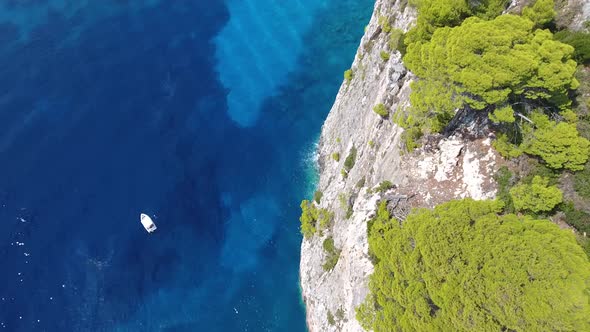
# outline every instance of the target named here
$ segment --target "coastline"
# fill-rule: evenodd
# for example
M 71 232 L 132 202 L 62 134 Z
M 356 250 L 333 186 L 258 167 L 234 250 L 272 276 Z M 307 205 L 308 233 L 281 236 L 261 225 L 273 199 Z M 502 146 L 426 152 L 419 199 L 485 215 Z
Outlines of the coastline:
M 303 299 L 306 305 L 306 323 L 310 332 L 326 331 L 359 332 L 364 331 L 355 318 L 355 308 L 363 302 L 368 292 L 368 279 L 374 270 L 369 256 L 366 223 L 374 214 L 378 200 L 385 196 L 412 197 L 410 207 L 431 207 L 451 199 L 470 197 L 478 199 L 493 198 L 497 188 L 492 176 L 501 165 L 501 159 L 491 146 L 489 137 L 466 141 L 461 133 L 446 137 L 438 136 L 429 148 L 420 148 L 410 153 L 402 151 L 400 139 L 403 129 L 394 124 L 391 118 L 378 116 L 373 110 L 374 105 L 382 104 L 391 112 L 409 105 L 410 86 L 415 76 L 405 68 L 399 50 L 392 51 L 386 61 L 381 55 L 382 51 L 389 50 L 389 34 L 383 31 L 379 23 L 381 16 L 391 17 L 391 28 L 407 31 L 416 19 L 416 11 L 403 0 L 392 1 L 376 0 L 374 9 L 351 66 L 352 78 L 349 82 L 343 81 L 333 105 L 322 127 L 318 148 L 319 180 L 317 190 L 323 193 L 318 207 L 334 213 L 333 222 L 318 235 L 303 239 L 301 247 L 300 278 Z M 328 256 L 322 243 L 331 237 L 340 255 L 335 266 L 326 271 L 323 266 Z M 390 181 L 394 186 L 382 192 L 373 189 L 384 181 Z M 344 165 L 353 154 L 352 165 Z M 336 161 L 333 156 L 336 152 L 340 156 Z

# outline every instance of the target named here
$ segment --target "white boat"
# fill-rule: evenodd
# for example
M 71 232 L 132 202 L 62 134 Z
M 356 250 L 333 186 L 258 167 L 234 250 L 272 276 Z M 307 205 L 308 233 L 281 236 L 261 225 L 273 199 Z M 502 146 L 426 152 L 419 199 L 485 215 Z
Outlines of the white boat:
M 141 213 L 140 218 L 141 223 L 144 227 L 148 233 L 150 233 L 154 232 L 157 228 L 155 224 L 151 218 L 148 215 Z

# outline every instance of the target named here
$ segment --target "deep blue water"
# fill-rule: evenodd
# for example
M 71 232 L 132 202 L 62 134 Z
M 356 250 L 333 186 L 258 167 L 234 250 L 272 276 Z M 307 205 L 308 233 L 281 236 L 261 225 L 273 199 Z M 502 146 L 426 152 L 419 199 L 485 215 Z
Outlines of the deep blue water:
M 76 0 L 5 0 L 0 3 L 0 330 L 15 331 L 305 331 L 305 317 L 298 284 L 299 245 L 298 202 L 312 190 L 316 175 L 313 160 L 314 143 L 357 46 L 372 9 L 372 0 L 198 0 L 188 1 Z M 152 214 L 159 228 L 155 234 L 149 236 L 139 223 L 139 212 Z

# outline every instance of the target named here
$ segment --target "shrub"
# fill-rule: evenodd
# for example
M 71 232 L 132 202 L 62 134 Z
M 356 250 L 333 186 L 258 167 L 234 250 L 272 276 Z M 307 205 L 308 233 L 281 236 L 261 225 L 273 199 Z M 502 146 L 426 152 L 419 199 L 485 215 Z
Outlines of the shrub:
M 390 32 L 392 28 L 389 19 L 389 17 L 381 15 L 378 18 L 378 23 L 381 27 L 383 31 L 383 32 L 388 33 Z
M 509 159 L 516 158 L 523 154 L 522 149 L 518 145 L 511 142 L 509 136 L 503 133 L 498 133 L 495 139 L 492 144 L 495 149 L 505 158 Z
M 348 177 L 348 172 L 343 168 L 340 173 L 344 180 L 345 179 Z
M 357 149 L 353 146 L 349 152 L 349 153 L 344 163 L 344 169 L 348 172 L 354 167 L 356 159 Z
M 367 233 L 369 240 L 373 237 L 371 236 L 377 234 L 381 234 L 391 228 L 396 228 L 397 224 L 391 221 L 390 215 L 387 206 L 387 200 L 381 200 L 378 206 L 377 212 L 375 216 L 367 221 Z M 379 258 L 372 252 L 371 247 L 369 247 L 369 256 L 372 262 L 376 265 L 379 261 Z
M 331 222 L 333 218 L 333 213 L 326 209 L 319 208 L 311 202 L 307 200 L 303 200 L 300 205 L 302 212 L 300 219 L 301 224 L 300 228 L 301 232 L 305 238 L 309 238 L 314 235 L 319 230 L 323 230 L 327 228 Z
M 411 107 L 399 108 L 394 117 L 394 122 L 404 128 L 418 127 L 423 132 L 429 133 L 442 131 L 448 123 L 455 115 L 455 110 L 461 107 L 461 102 L 455 99 L 455 93 L 452 86 L 449 86 L 448 82 L 442 82 L 435 80 L 419 80 L 411 83 L 411 92 L 410 97 Z
M 336 161 L 337 162 L 339 162 L 340 158 L 340 153 L 337 152 L 332 154 L 332 159 Z
M 342 209 L 346 209 L 348 205 L 348 202 L 347 195 L 343 193 L 339 193 L 338 198 L 341 210 Z
M 384 181 L 382 181 L 374 190 L 374 191 L 382 193 L 392 188 L 394 188 L 394 186 L 390 181 L 386 180 Z
M 590 33 L 578 31 L 563 30 L 558 32 L 554 35 L 555 39 L 570 45 L 575 48 L 573 56 L 575 60 L 579 63 L 584 64 L 590 64 Z
M 524 151 L 529 154 L 539 156 L 546 162 L 549 167 L 556 169 L 564 168 L 575 171 L 582 170 L 590 154 L 590 141 L 580 136 L 579 135 L 575 124 L 550 121 L 548 125 L 541 125 L 537 124 L 538 129 L 534 131 L 530 140 L 526 145 Z
M 512 181 L 513 175 L 511 171 L 505 166 L 501 166 L 498 170 L 494 176 L 494 178 L 498 185 L 498 189 L 497 198 L 503 202 L 504 202 L 504 211 L 510 213 L 514 212 L 514 207 L 511 194 L 510 196 L 510 189 L 514 185 Z
M 345 218 L 346 220 L 350 219 L 354 212 L 353 207 L 353 205 L 349 204 L 346 211 Z
M 356 187 L 359 188 L 363 187 L 365 184 L 365 182 L 366 180 L 364 176 L 361 179 L 360 178 L 356 184 Z
M 590 163 L 587 163 L 582 171 L 575 173 L 574 178 L 574 188 L 577 193 L 581 196 L 585 198 L 590 198 Z
M 387 62 L 390 58 L 390 54 L 387 52 L 382 50 L 380 53 L 380 56 L 383 61 Z
M 554 186 L 558 184 L 561 173 L 559 171 L 550 168 L 535 159 L 530 158 L 527 161 L 529 165 L 530 169 L 529 173 L 520 180 L 521 183 L 527 184 L 531 184 L 536 176 L 542 177 L 548 180 L 548 186 Z
M 328 311 L 327 314 L 327 318 L 328 324 L 332 326 L 335 325 L 336 321 L 335 323 L 334 315 L 330 312 L 332 311 Z
M 470 4 L 478 4 L 474 7 L 472 7 L 473 13 L 477 16 L 487 20 L 492 19 L 502 14 L 505 9 L 507 8 L 511 1 L 509 0 L 488 0 L 486 1 L 470 2 Z
M 345 215 L 345 219 L 349 219 L 352 216 L 353 212 L 353 207 L 348 196 L 344 193 L 340 193 L 338 196 L 339 201 L 340 205 L 340 208 L 346 212 Z
M 301 225 L 300 230 L 304 237 L 308 238 L 314 235 L 317 231 L 316 224 L 316 218 L 315 214 L 314 207 L 308 200 L 302 201 L 300 206 L 302 211 L 300 218 Z
M 352 69 L 349 69 L 344 72 L 344 79 L 346 80 L 347 84 L 351 84 L 350 83 L 353 77 L 353 74 Z
M 315 190 L 314 197 L 314 201 L 318 204 L 320 204 L 321 199 L 323 196 L 323 195 L 322 191 L 318 191 L 320 190 L 316 191 Z
M 319 227 L 320 231 L 325 229 L 329 226 L 332 221 L 334 217 L 334 213 L 326 209 L 317 209 L 317 218 L 319 225 Z
M 388 42 L 389 49 L 393 51 L 398 50 L 402 45 L 403 47 L 403 37 L 404 33 L 403 30 L 397 29 L 393 29 L 390 34 Z
M 407 151 L 412 151 L 420 146 L 420 144 L 419 140 L 422 138 L 423 134 L 420 128 L 418 127 L 410 127 L 403 131 L 401 138 L 402 141 L 405 147 L 406 152 Z
M 514 116 L 514 110 L 509 106 L 505 106 L 496 109 L 492 112 L 488 114 L 489 118 L 495 123 L 502 123 L 500 122 L 508 123 L 512 123 L 516 120 Z
M 578 242 L 583 249 L 586 253 L 589 258 L 590 258 L 590 238 L 586 237 L 581 236 L 583 235 L 578 235 L 577 238 Z
M 341 321 L 345 318 L 345 314 L 344 310 L 340 307 L 341 308 L 338 308 L 335 315 L 337 319 L 339 319 Z
M 373 107 L 373 111 L 377 114 L 384 118 L 386 118 L 389 114 L 389 113 L 384 104 L 380 103 Z
M 535 220 L 528 216 L 500 215 L 502 204 L 498 201 L 477 201 L 466 199 L 442 204 L 432 210 L 422 209 L 413 211 L 401 226 L 396 221 L 386 218 L 376 219 L 369 235 L 370 252 L 377 257 L 375 267 L 369 283 L 370 293 L 365 301 L 357 310 L 357 318 L 365 329 L 376 331 L 556 331 L 561 330 L 590 331 L 590 265 L 588 258 L 571 233 L 546 220 Z
M 406 35 L 404 32 L 399 38 L 397 45 L 397 49 L 400 53 L 402 56 L 402 57 L 406 55 L 407 51 L 407 45 L 405 41 Z
M 374 41 L 372 40 L 370 40 L 363 44 L 363 48 L 365 52 L 365 53 L 369 53 L 374 45 Z
M 585 232 L 590 234 L 590 214 L 580 210 L 575 209 L 573 202 L 569 201 L 563 203 L 559 205 L 559 210 L 565 213 L 567 225 L 568 224 L 573 227 L 580 232 Z
M 563 196 L 562 192 L 555 186 L 548 186 L 549 179 L 541 176 L 535 176 L 533 179 L 531 184 L 520 184 L 515 186 L 509 190 L 511 196 L 516 210 L 523 211 L 530 211 L 535 213 L 547 211 L 551 211 L 556 205 L 562 202 Z
M 329 271 L 333 269 L 336 265 L 339 259 L 340 253 L 341 251 L 335 247 L 333 238 L 331 236 L 326 238 L 323 242 L 323 248 L 326 254 L 326 259 L 322 267 L 324 271 Z
M 333 239 L 331 236 L 328 236 L 323 242 L 323 248 L 326 252 L 330 253 L 335 251 L 335 247 Z
M 369 147 L 374 148 L 375 144 L 373 140 L 369 140 L 368 143 Z

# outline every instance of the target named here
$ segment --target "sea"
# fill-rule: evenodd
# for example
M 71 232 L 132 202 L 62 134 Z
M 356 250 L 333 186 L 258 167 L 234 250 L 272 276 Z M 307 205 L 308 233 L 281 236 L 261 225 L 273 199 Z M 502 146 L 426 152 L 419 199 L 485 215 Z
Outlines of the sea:
M 373 0 L 1 0 L 0 5 L 0 331 L 307 331 L 298 275 L 301 239 L 298 217 L 300 200 L 311 196 L 318 177 L 314 150 L 322 125 L 343 80 L 343 71 L 349 68 L 374 6 Z M 149 235 L 138 221 L 141 212 L 151 216 L 159 229 Z

